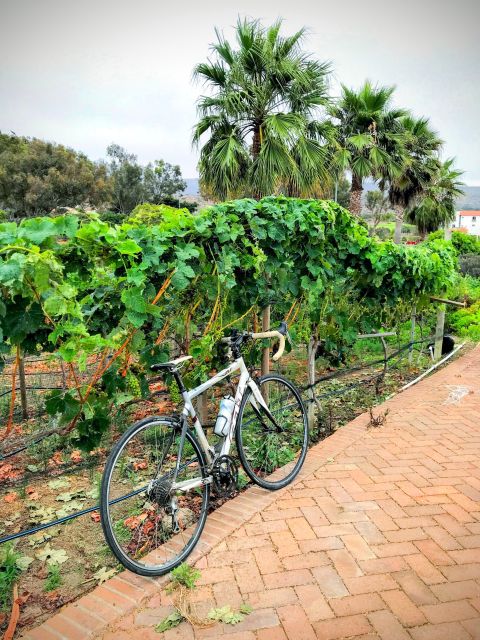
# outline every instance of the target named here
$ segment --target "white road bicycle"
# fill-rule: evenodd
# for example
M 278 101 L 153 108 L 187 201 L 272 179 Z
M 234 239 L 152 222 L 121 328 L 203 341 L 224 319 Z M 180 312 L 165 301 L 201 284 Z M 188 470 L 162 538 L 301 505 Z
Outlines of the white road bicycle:
M 282 322 L 278 330 L 259 333 L 237 333 L 221 341 L 227 343 L 231 364 L 204 383 L 189 391 L 185 389 L 180 372 L 181 366 L 192 357 L 185 356 L 169 362 L 153 365 L 152 370 L 172 374 L 182 395 L 184 406 L 179 416 L 152 416 L 137 422 L 123 434 L 111 451 L 104 470 L 101 489 L 101 521 L 106 540 L 117 559 L 127 568 L 136 573 L 147 576 L 163 575 L 185 560 L 198 542 L 207 517 L 211 488 L 221 495 L 228 495 L 237 489 L 238 471 L 235 460 L 229 455 L 234 438 L 239 459 L 246 473 L 253 482 L 266 489 L 277 490 L 289 484 L 302 468 L 308 445 L 308 429 L 305 409 L 299 392 L 289 380 L 273 372 L 257 379 L 252 378 L 241 354 L 242 345 L 253 339 L 279 338 L 279 346 L 272 360 L 277 360 L 283 355 L 287 324 Z M 217 419 L 215 433 L 222 433 L 214 447 L 209 443 L 191 401 L 226 378 L 240 374 L 234 399 L 226 399 Z

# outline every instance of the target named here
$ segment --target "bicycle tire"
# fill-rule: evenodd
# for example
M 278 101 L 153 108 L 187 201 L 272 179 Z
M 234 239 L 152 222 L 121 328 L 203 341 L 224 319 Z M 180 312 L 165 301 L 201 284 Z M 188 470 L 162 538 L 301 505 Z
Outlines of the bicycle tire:
M 204 527 L 207 515 L 210 495 L 210 484 L 202 484 L 203 494 L 200 515 L 192 536 L 178 554 L 171 560 L 159 565 L 144 565 L 133 560 L 123 549 L 116 536 L 109 509 L 114 505 L 110 501 L 109 492 L 116 463 L 130 441 L 142 431 L 153 425 L 159 425 L 172 430 L 173 436 L 170 444 L 163 456 L 164 460 L 168 451 L 173 450 L 176 435 L 178 436 L 180 432 L 177 421 L 169 417 L 150 417 L 139 421 L 130 427 L 115 444 L 107 460 L 102 477 L 100 506 L 101 522 L 105 538 L 109 547 L 117 559 L 124 567 L 137 574 L 150 577 L 164 575 L 183 562 L 193 550 L 198 542 Z M 190 444 L 198 461 L 198 468 L 203 479 L 207 478 L 207 464 L 203 452 L 193 434 L 187 431 L 184 445 Z
M 299 415 L 299 439 L 301 436 L 301 443 L 295 464 L 283 479 L 267 478 L 275 473 L 279 474 L 280 465 L 275 469 L 270 469 L 266 466 L 265 475 L 260 475 L 258 470 L 252 462 L 252 454 L 248 447 L 247 427 L 251 426 L 246 424 L 245 411 L 252 392 L 250 388 L 247 389 L 242 399 L 237 420 L 235 437 L 238 454 L 244 470 L 252 481 L 263 488 L 270 490 L 278 490 L 288 485 L 298 474 L 304 462 L 308 447 L 308 423 L 305 408 L 299 392 L 293 383 L 279 374 L 272 373 L 259 378 L 256 382 L 260 389 L 266 383 L 274 381 L 288 389 L 295 402 L 293 403 Z M 255 428 L 255 417 L 249 417 L 254 426 L 250 428 L 251 432 Z M 262 433 L 257 429 L 260 434 L 257 441 L 262 443 Z M 277 449 L 276 453 L 278 457 L 279 450 Z M 287 465 L 293 463 L 292 459 Z M 263 428 L 263 436 L 266 432 Z M 268 402 L 268 407 L 272 410 Z M 285 450 L 289 449 L 285 445 Z

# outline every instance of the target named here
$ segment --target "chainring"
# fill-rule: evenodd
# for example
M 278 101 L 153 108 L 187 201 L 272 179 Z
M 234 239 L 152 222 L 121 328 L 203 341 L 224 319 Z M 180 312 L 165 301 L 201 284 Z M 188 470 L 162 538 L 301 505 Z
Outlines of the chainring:
M 222 497 L 227 497 L 232 495 L 237 490 L 238 482 L 238 468 L 233 458 L 227 455 L 222 455 L 217 458 L 214 463 L 212 469 L 213 484 L 216 494 Z

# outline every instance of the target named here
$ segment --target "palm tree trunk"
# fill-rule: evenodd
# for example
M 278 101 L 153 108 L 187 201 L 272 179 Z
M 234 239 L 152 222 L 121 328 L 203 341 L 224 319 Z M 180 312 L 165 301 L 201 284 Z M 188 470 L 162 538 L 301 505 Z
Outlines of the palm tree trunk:
M 260 129 L 260 125 L 255 125 L 253 134 L 252 151 L 252 155 L 255 160 L 258 156 L 260 152 L 261 144 Z
M 402 240 L 402 229 L 404 218 L 404 208 L 399 204 L 393 205 L 395 216 L 394 244 L 401 244 Z
M 252 146 L 252 155 L 254 162 L 260 153 L 261 145 L 260 125 L 256 124 L 254 126 Z M 257 189 L 253 189 L 251 194 L 253 198 L 259 199 L 263 196 Z
M 355 215 L 360 216 L 362 208 L 362 202 L 361 202 L 363 187 L 362 183 L 362 179 L 357 175 L 353 172 L 351 185 L 350 196 L 349 209 L 351 213 Z

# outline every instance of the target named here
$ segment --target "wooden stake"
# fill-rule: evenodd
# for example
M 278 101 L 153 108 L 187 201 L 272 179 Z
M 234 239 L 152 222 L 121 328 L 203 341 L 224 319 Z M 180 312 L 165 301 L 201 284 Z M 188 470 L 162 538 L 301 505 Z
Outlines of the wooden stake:
M 412 343 L 415 341 L 416 318 L 416 305 L 414 305 L 412 309 L 411 318 L 410 341 Z M 412 363 L 413 355 L 413 345 L 414 344 L 410 344 L 409 351 L 409 355 L 408 357 L 410 365 Z
M 308 384 L 311 385 L 315 382 L 316 371 L 315 370 L 315 357 L 319 341 L 315 337 L 311 336 L 307 349 Z M 318 400 L 315 400 L 314 388 L 308 390 L 308 396 L 310 401 L 308 405 L 307 414 L 308 423 L 310 431 L 313 431 L 315 420 L 315 406 L 319 406 Z
M 434 359 L 436 362 L 441 358 L 442 354 L 442 348 L 444 331 L 446 304 L 440 304 L 437 311 L 437 320 L 435 336 Z
M 22 417 L 25 421 L 28 417 L 28 410 L 27 401 L 26 382 L 23 355 L 20 355 L 18 363 L 19 381 L 20 390 L 20 394 L 22 413 Z
M 262 354 L 262 359 L 261 374 L 265 375 L 269 373 L 270 367 L 270 346 L 264 348 Z M 269 304 L 268 306 L 264 307 L 262 311 L 262 332 L 270 330 L 270 312 L 271 308 Z

